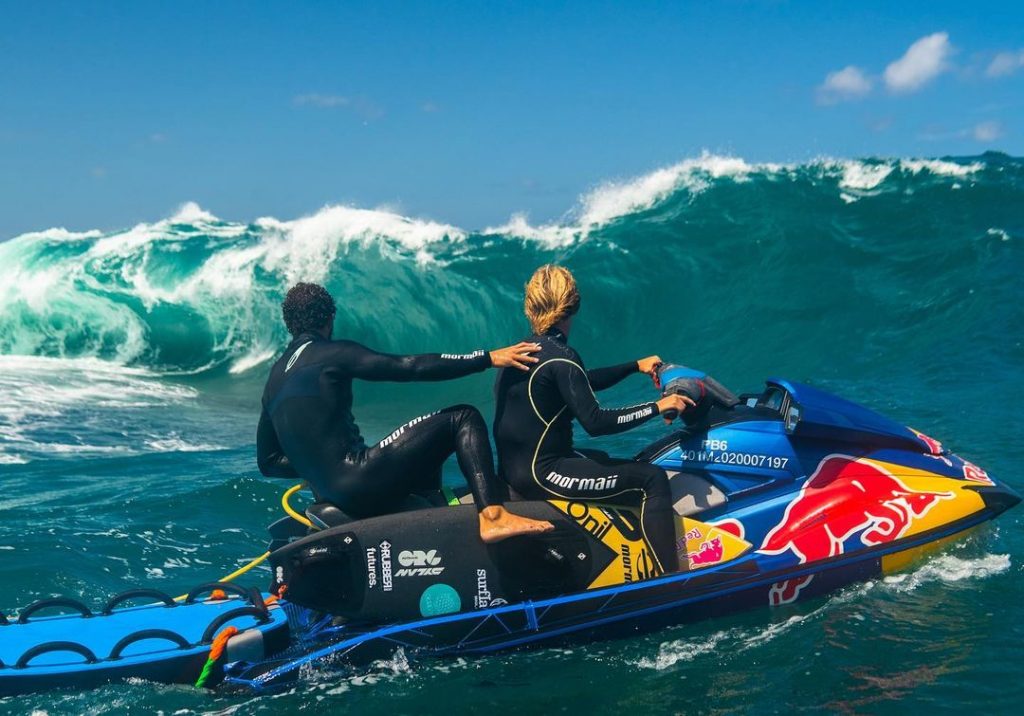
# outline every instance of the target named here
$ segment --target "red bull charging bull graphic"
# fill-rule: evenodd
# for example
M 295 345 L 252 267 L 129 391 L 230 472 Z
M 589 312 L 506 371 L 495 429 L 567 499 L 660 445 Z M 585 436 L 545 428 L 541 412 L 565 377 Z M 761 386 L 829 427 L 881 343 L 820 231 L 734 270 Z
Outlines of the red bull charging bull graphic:
M 954 499 L 954 492 L 913 489 L 896 477 L 872 462 L 844 455 L 830 455 L 822 460 L 814 473 L 806 482 L 795 499 L 786 508 L 782 521 L 768 532 L 759 551 L 765 554 L 782 554 L 791 551 L 802 564 L 843 554 L 847 540 L 857 535 L 864 546 L 873 546 L 894 541 L 903 536 L 915 521 L 923 517 L 941 501 Z M 773 606 L 796 601 L 801 590 L 811 582 L 812 575 L 773 584 L 769 592 L 769 601 Z

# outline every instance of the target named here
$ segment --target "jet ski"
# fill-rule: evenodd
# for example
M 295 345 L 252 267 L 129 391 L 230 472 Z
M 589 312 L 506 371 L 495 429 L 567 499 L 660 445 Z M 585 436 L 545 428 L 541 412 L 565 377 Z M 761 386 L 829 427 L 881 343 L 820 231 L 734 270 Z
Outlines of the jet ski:
M 395 514 L 354 521 L 334 506 L 314 503 L 305 514 L 312 531 L 288 517 L 271 527 L 272 592 L 314 614 L 330 617 L 305 634 L 303 648 L 260 662 L 228 665 L 224 682 L 260 690 L 294 677 L 298 670 L 323 661 L 358 664 L 389 656 L 400 646 L 409 654 L 472 654 L 530 645 L 612 638 L 759 606 L 781 606 L 897 570 L 1019 503 L 1019 495 L 978 466 L 949 452 L 938 441 L 856 404 L 801 383 L 771 378 L 761 392 L 737 396 L 703 372 L 666 364 L 658 369 L 656 383 L 662 391 L 688 394 L 698 406 L 682 415 L 682 425 L 635 456 L 667 470 L 674 500 L 679 563 L 674 571 L 660 573 L 641 535 L 636 513 L 621 506 L 571 501 L 516 501 L 505 504 L 512 512 L 553 522 L 555 531 L 486 545 L 476 537 L 476 509 L 467 498 L 436 506 L 421 504 Z
M 289 515 L 270 526 L 271 593 L 224 584 L 204 585 L 176 600 L 150 590 L 133 590 L 115 598 L 97 614 L 81 603 L 60 599 L 32 605 L 10 619 L 0 615 L 0 696 L 65 685 L 85 687 L 130 676 L 171 683 L 218 684 L 261 691 L 276 688 L 321 665 L 358 667 L 403 649 L 407 655 L 479 654 L 524 646 L 610 639 L 756 607 L 785 605 L 900 569 L 1019 503 L 1018 494 L 980 467 L 949 452 L 938 441 L 853 403 L 799 382 L 770 378 L 761 392 L 736 395 L 703 372 L 668 364 L 657 369 L 657 388 L 690 396 L 696 404 L 674 429 L 635 456 L 667 470 L 674 500 L 678 564 L 660 573 L 640 532 L 637 514 L 623 506 L 576 501 L 509 501 L 507 510 L 554 523 L 555 531 L 484 545 L 478 538 L 477 512 L 470 497 L 451 493 L 414 496 L 399 513 L 357 520 L 330 504 L 314 503 L 300 513 L 285 503 Z M 73 615 L 39 618 L 37 611 L 53 607 L 72 608 Z M 128 599 L 148 601 L 139 607 L 124 607 Z

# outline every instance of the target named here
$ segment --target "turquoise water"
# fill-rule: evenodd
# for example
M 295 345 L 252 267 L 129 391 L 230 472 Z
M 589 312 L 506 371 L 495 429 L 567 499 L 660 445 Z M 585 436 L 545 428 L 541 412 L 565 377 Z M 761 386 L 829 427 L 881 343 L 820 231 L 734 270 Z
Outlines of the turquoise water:
M 651 354 L 701 367 L 737 390 L 756 390 L 769 374 L 806 381 L 871 406 L 930 435 L 1022 490 L 1021 404 L 1024 399 L 1024 162 L 998 154 L 942 160 L 849 160 L 776 167 L 705 155 L 641 178 L 598 186 L 556 224 L 538 226 L 519 216 L 501 226 L 473 232 L 378 210 L 331 207 L 296 221 L 225 222 L 190 204 L 171 218 L 117 232 L 48 230 L 0 242 L 0 609 L 8 613 L 40 597 L 64 593 L 94 601 L 140 583 L 175 593 L 233 570 L 265 548 L 264 526 L 276 517 L 283 483 L 259 477 L 252 460 L 258 400 L 269 361 L 285 340 L 277 305 L 294 280 L 322 281 L 340 305 L 336 333 L 388 351 L 462 351 L 508 343 L 526 333 L 520 310 L 521 286 L 538 263 L 560 261 L 577 272 L 584 298 L 573 340 L 592 366 Z M 411 662 L 402 653 L 367 674 L 317 673 L 281 695 L 256 697 L 138 683 L 0 701 L 0 711 L 62 713 L 441 713 L 461 710 L 698 712 L 702 713 L 877 712 L 974 707 L 1009 713 L 1024 700 L 1019 644 L 1024 633 L 1021 509 L 907 573 L 850 588 L 831 597 L 581 648 L 535 650 L 471 660 Z M 356 415 L 369 438 L 445 403 L 471 402 L 490 412 L 490 374 L 441 385 L 357 386 Z M 597 443 L 612 452 L 632 454 L 662 431 L 653 425 Z M 651 396 L 649 384 L 636 377 L 608 393 L 609 402 Z M 460 480 L 453 464 L 445 479 Z

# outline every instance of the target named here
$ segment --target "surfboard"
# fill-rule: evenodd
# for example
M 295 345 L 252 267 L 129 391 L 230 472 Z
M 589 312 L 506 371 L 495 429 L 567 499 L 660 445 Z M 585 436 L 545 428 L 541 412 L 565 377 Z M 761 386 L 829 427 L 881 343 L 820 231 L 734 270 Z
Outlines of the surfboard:
M 525 501 L 505 504 L 513 513 L 553 522 L 555 530 L 545 534 L 516 537 L 486 546 L 477 536 L 478 518 L 474 505 L 459 505 L 418 510 L 357 521 L 312 534 L 273 552 L 270 559 L 277 589 L 284 588 L 287 598 L 297 604 L 351 619 L 375 622 L 407 619 L 476 610 L 531 599 L 539 599 L 649 579 L 661 575 L 640 529 L 637 513 L 620 507 L 568 501 Z M 707 568 L 745 554 L 752 545 L 724 529 L 686 517 L 676 517 L 677 551 L 681 566 L 688 570 Z

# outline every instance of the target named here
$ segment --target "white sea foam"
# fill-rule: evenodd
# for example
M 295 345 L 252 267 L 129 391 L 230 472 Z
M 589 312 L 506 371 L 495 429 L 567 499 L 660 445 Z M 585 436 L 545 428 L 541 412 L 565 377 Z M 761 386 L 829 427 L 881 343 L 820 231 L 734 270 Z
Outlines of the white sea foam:
M 981 161 L 968 164 L 959 164 L 949 161 L 934 159 L 901 159 L 898 164 L 905 171 L 915 174 L 926 171 L 938 176 L 964 177 L 984 169 L 984 165 Z
M 156 438 L 144 441 L 144 443 L 148 449 L 154 452 L 203 452 L 218 451 L 228 449 L 227 447 L 212 443 L 191 443 L 179 437 L 168 437 L 166 438 Z
M 744 638 L 740 650 L 744 650 L 754 648 L 770 641 L 817 614 L 817 610 L 809 614 L 801 615 L 794 615 L 783 621 L 770 624 L 762 630 Z
M 594 231 L 624 216 L 649 210 L 682 189 L 696 195 L 710 187 L 713 180 L 727 179 L 741 183 L 755 175 L 778 178 L 791 176 L 802 169 L 819 169 L 827 176 L 837 176 L 841 199 L 849 204 L 881 187 L 897 169 L 914 174 L 926 171 L 937 176 L 965 177 L 985 167 L 983 163 L 958 164 L 950 161 L 933 159 L 888 159 L 854 160 L 820 159 L 807 165 L 764 163 L 750 163 L 740 158 L 716 155 L 704 152 L 699 158 L 688 159 L 635 178 L 603 183 L 581 197 L 576 208 L 561 222 L 532 226 L 525 213 L 515 213 L 506 223 L 484 229 L 485 233 L 538 241 L 552 248 L 569 245 L 588 236 Z
M 93 415 L 85 426 L 81 425 L 83 410 L 91 414 L 97 408 L 112 408 L 120 410 L 182 404 L 196 398 L 197 392 L 192 388 L 156 379 L 156 375 L 146 370 L 125 367 L 95 359 L 65 359 L 25 356 L 0 356 L 0 463 L 13 464 L 29 462 L 33 456 L 133 454 L 138 449 L 128 441 L 120 444 L 97 444 L 92 431 L 104 432 L 97 421 L 103 422 L 101 416 Z M 121 431 L 115 420 L 110 429 Z
M 278 353 L 277 349 L 264 349 L 256 348 L 242 357 L 235 360 L 229 368 L 229 373 L 234 374 L 240 374 L 252 369 L 268 361 Z
M 840 188 L 858 190 L 867 190 L 874 189 L 886 179 L 894 171 L 894 166 L 886 163 L 869 163 L 853 160 L 839 162 L 842 174 L 839 184 Z
M 1008 554 L 988 554 L 975 558 L 963 558 L 952 555 L 943 555 L 930 560 L 914 571 L 885 577 L 882 583 L 899 593 L 911 592 L 924 584 L 935 582 L 955 583 L 967 579 L 982 579 L 1004 572 L 1010 568 L 1011 560 Z
M 53 227 L 42 231 L 25 233 L 15 238 L 25 241 L 39 241 L 39 240 L 56 242 L 75 241 L 97 238 L 103 235 L 103 232 L 96 230 L 91 230 L 83 232 L 74 232 L 62 227 Z
M 198 203 L 191 201 L 183 203 L 179 208 L 168 220 L 170 223 L 181 224 L 211 223 L 218 221 L 218 218 L 211 213 L 201 208 Z
M 690 662 L 705 654 L 712 653 L 724 641 L 734 639 L 738 632 L 734 630 L 716 632 L 708 636 L 695 639 L 683 639 L 662 643 L 659 647 L 658 653 L 652 658 L 644 657 L 635 662 L 640 668 L 651 669 L 661 671 L 669 668 L 681 662 Z
M 998 228 L 992 228 L 987 229 L 986 234 L 990 236 L 996 237 L 1003 241 L 1009 241 L 1011 237 L 1005 230 Z
M 782 164 L 751 164 L 740 158 L 716 155 L 705 152 L 698 158 L 685 160 L 640 176 L 624 180 L 605 182 L 581 197 L 568 222 L 535 226 L 530 225 L 525 214 L 515 213 L 506 224 L 485 229 L 483 233 L 504 235 L 533 240 L 552 246 L 563 246 L 585 237 L 591 232 L 629 214 L 646 211 L 683 188 L 695 194 L 705 190 L 712 180 L 727 178 L 737 181 L 745 181 L 751 173 L 771 174 L 786 169 Z
M 340 251 L 352 243 L 377 243 L 384 239 L 383 248 L 389 241 L 406 250 L 417 254 L 432 244 L 462 241 L 467 233 L 453 225 L 406 217 L 386 209 L 369 210 L 346 206 L 328 206 L 311 216 L 292 221 L 282 221 L 267 217 L 257 220 L 256 224 L 268 232 L 269 238 L 260 257 L 264 266 L 272 270 L 283 270 L 289 283 L 299 280 L 322 280 Z

